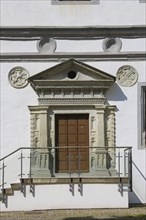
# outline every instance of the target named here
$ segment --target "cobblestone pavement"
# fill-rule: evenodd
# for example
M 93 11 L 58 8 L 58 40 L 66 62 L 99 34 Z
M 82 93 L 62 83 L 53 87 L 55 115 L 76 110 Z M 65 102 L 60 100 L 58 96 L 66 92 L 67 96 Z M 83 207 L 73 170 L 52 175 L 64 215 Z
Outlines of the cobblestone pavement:
M 43 211 L 43 210 L 20 212 L 1 212 L 0 215 L 0 220 L 98 220 L 102 219 L 109 220 L 146 220 L 146 206 L 144 207 L 134 207 L 127 209 L 87 209 L 81 210 L 77 209 L 73 210 L 49 210 Z

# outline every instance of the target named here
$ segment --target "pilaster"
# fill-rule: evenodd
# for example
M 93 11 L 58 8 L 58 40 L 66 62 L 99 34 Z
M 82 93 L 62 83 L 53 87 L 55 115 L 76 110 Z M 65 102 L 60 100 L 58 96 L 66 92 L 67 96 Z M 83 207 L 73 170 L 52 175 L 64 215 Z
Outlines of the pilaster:
M 98 123 L 97 128 L 97 145 L 101 147 L 104 147 L 105 145 L 105 107 L 106 109 L 105 105 L 99 105 L 94 108 L 96 108 L 97 120 Z
M 31 148 L 32 146 L 31 155 L 31 168 L 33 177 L 47 177 L 51 175 L 51 172 L 49 168 L 50 160 L 50 151 L 48 148 L 48 133 L 49 135 L 48 128 L 48 113 L 49 107 L 47 106 L 29 106 L 30 114 L 31 134 Z M 42 151 L 41 149 L 42 147 Z

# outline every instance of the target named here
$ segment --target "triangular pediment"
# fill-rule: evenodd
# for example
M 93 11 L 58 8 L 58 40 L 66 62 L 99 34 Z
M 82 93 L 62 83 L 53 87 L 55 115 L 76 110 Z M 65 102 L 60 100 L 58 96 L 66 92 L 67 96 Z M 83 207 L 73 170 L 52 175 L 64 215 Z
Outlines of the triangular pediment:
M 37 94 L 39 98 L 38 99 L 40 104 L 47 104 L 51 105 L 62 104 L 69 105 L 70 103 L 75 104 L 100 104 L 105 102 L 105 95 L 106 91 L 110 88 L 115 81 L 115 77 L 91 66 L 73 59 L 64 62 L 41 72 L 29 78 L 28 80 L 30 84 Z
M 70 60 L 63 62 L 62 63 L 45 70 L 33 76 L 28 79 L 31 83 L 35 81 L 71 81 L 69 82 L 73 81 L 75 84 L 75 81 L 108 81 L 113 82 L 115 81 L 115 77 L 103 71 L 86 64 L 78 61 L 74 59 L 70 59 Z

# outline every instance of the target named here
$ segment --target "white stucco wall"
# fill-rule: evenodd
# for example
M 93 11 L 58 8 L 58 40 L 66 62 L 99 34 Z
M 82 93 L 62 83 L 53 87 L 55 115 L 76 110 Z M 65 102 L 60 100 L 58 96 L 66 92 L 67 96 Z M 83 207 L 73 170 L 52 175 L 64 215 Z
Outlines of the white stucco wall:
M 24 199 L 23 195 L 16 191 L 15 196 L 9 197 L 9 211 L 19 210 L 23 210 L 27 211 L 29 210 L 52 209 L 73 209 L 99 208 L 127 208 L 129 207 L 128 203 L 128 199 L 127 192 L 124 192 L 122 197 L 118 190 L 118 186 L 115 184 L 97 184 L 99 185 L 93 184 L 83 184 L 83 196 L 79 193 L 77 184 L 75 184 L 74 189 L 74 197 L 69 190 L 69 184 L 63 184 L 61 185 L 40 185 L 42 186 L 37 185 L 35 188 L 35 197 L 32 196 L 29 191 L 29 187 L 27 187 L 27 195 Z M 8 211 L 3 205 L 0 211 Z M 105 197 L 106 194 L 106 199 Z M 113 199 L 108 199 L 111 198 Z
M 145 10 L 144 3 L 139 3 L 139 0 L 117 0 L 119 1 L 112 0 L 106 1 L 108 0 L 100 0 L 100 4 L 94 5 L 51 5 L 51 0 L 45 0 L 39 1 L 41 0 L 29 1 L 25 0 L 21 1 L 1 0 L 1 25 L 6 26 L 49 26 L 47 25 L 56 26 L 69 26 L 92 25 L 128 25 L 140 25 L 145 24 Z
M 50 1 L 42 1 L 38 0 L 34 1 L 9 1 L 1 0 L 1 26 L 82 26 L 99 25 L 103 26 L 114 25 L 145 25 L 145 3 L 139 3 L 139 0 L 119 1 L 112 0 L 108 1 L 100 0 L 100 5 L 64 5 L 54 5 L 52 6 Z M 8 74 L 11 69 L 16 66 L 21 66 L 27 69 L 31 76 L 39 72 L 57 64 L 57 62 L 34 63 L 20 62 L 14 62 L 10 63 L 0 63 L 0 70 L 1 106 L 1 147 L 0 152 L 2 157 L 14 150 L 20 147 L 30 146 L 30 119 L 28 105 L 37 105 L 37 96 L 29 85 L 23 89 L 15 89 L 11 87 L 8 81 Z M 131 87 L 122 87 L 116 83 L 108 92 L 107 97 L 110 104 L 117 106 L 116 117 L 116 146 L 133 146 L 133 185 L 134 193 L 130 193 L 130 202 L 141 202 L 146 203 L 146 165 L 146 150 L 138 147 L 138 125 L 137 108 L 138 104 L 137 95 L 137 84 Z M 122 61 L 102 62 L 98 61 L 96 62 L 87 62 L 88 64 L 115 76 L 116 76 L 117 69 L 123 65 L 131 65 L 136 69 L 139 75 L 138 82 L 146 82 L 146 72 L 145 74 L 146 64 L 144 61 Z M 102 40 L 94 40 L 90 42 L 86 41 L 71 41 L 57 40 L 57 52 L 78 52 L 76 51 L 85 52 L 102 52 Z M 1 52 L 37 52 L 36 41 L 27 42 L 23 41 L 18 42 L 6 41 L 1 41 Z M 121 52 L 128 51 L 145 51 L 145 39 L 122 39 L 122 48 Z M 15 198 L 11 198 L 11 210 L 13 210 L 13 200 L 16 201 Z M 116 197 L 115 199 L 115 203 L 120 198 Z
M 55 52 L 104 52 L 103 47 L 103 43 L 104 39 L 94 39 L 90 40 L 56 40 L 56 48 Z M 12 53 L 16 52 L 20 53 L 29 52 L 38 52 L 37 47 L 37 41 L 35 40 L 28 41 L 30 40 L 24 41 L 17 41 L 1 40 L 1 52 L 4 53 Z M 145 50 L 146 44 L 146 40 L 145 38 L 137 39 L 127 39 L 121 38 L 122 45 L 121 52 L 128 52 L 126 51 L 135 52 L 135 51 L 144 52 Z
M 30 146 L 30 120 L 29 111 L 27 107 L 29 105 L 37 105 L 37 96 L 29 85 L 25 88 L 21 89 L 16 89 L 11 86 L 8 81 L 8 73 L 13 67 L 18 66 L 22 66 L 28 70 L 31 76 L 39 72 L 57 64 L 58 63 L 12 63 L 6 64 L 1 64 L 1 129 L 1 156 L 5 156 L 12 151 L 20 147 L 25 147 Z M 137 84 L 131 87 L 122 87 L 116 83 L 112 87 L 107 94 L 108 101 L 112 105 L 117 105 L 116 118 L 116 146 L 133 146 L 133 161 L 138 169 L 133 166 L 133 176 L 134 180 L 133 184 L 138 195 L 143 202 L 145 202 L 145 181 L 140 172 L 145 176 L 146 172 L 145 164 L 146 158 L 146 153 L 145 149 L 141 150 L 138 149 L 138 145 L 137 108 Z M 112 75 L 116 76 L 116 73 L 119 67 L 123 65 L 130 65 L 134 67 L 137 71 L 139 75 L 138 81 L 142 82 L 146 81 L 145 76 L 145 62 L 88 62 L 88 64 L 111 74 Z M 143 187 L 138 187 L 141 185 Z M 139 173 L 138 168 L 140 171 Z

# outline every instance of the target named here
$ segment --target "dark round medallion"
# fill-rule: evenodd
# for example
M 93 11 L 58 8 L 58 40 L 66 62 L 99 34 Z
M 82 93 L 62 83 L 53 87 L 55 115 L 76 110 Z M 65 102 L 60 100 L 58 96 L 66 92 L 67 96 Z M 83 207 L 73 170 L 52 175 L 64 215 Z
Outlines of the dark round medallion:
M 74 71 L 69 71 L 68 74 L 68 78 L 73 79 L 77 76 L 77 73 Z

